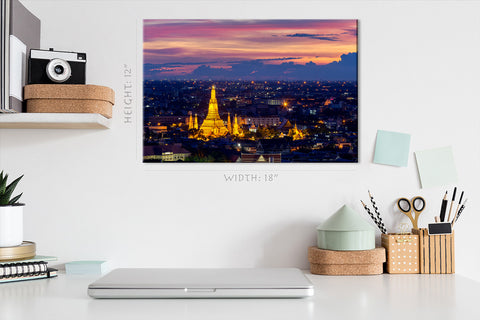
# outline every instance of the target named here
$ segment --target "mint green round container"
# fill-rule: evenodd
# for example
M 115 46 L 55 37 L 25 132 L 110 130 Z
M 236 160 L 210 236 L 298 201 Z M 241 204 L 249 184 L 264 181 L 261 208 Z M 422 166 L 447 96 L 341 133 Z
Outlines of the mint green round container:
M 345 205 L 335 213 L 322 224 L 317 227 L 317 245 L 319 249 L 346 251 L 363 250 L 368 250 L 375 249 L 375 229 L 367 222 L 363 219 L 352 209 Z

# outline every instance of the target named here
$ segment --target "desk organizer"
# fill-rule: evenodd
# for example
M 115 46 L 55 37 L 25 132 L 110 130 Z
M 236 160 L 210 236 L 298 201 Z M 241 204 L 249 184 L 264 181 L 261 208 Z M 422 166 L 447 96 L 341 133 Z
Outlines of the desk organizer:
M 392 274 L 416 274 L 420 273 L 419 261 L 419 236 L 410 233 L 404 234 L 397 234 L 382 234 L 381 239 L 382 246 L 386 249 L 387 257 L 386 272 Z
M 454 238 L 454 233 L 448 234 L 428 235 L 428 229 L 424 228 L 419 229 L 412 229 L 413 233 L 419 236 L 420 266 L 420 273 L 425 274 L 448 274 L 455 273 L 455 261 Z
M 112 108 L 115 102 L 115 95 L 113 90 L 107 87 L 94 85 L 77 85 L 55 84 L 35 84 L 31 85 L 26 85 L 24 89 L 24 96 L 27 103 L 27 112 L 32 113 L 98 113 L 108 118 L 112 118 Z
M 308 252 L 308 259 L 310 263 L 310 270 L 312 274 L 333 275 L 374 275 L 383 273 L 383 264 L 386 260 L 385 255 L 385 249 L 381 247 L 370 250 L 362 250 L 346 251 L 328 250 L 320 249 L 316 247 L 309 247 Z

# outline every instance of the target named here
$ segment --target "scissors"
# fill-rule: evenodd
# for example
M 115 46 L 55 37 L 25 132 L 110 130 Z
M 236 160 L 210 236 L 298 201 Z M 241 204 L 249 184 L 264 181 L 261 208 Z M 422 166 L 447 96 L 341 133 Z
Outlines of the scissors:
M 405 198 L 401 198 L 397 200 L 397 205 L 401 212 L 407 216 L 410 220 L 412 224 L 414 229 L 418 229 L 418 218 L 425 208 L 426 203 L 424 199 L 419 196 L 415 196 L 411 201 Z M 414 213 L 414 216 L 412 216 L 412 209 Z

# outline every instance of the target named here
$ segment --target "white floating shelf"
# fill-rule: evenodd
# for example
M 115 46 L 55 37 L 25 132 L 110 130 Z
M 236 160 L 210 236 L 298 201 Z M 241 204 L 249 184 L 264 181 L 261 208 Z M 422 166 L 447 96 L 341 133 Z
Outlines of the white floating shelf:
M 99 114 L 85 113 L 5 113 L 0 115 L 0 128 L 21 129 L 106 129 L 110 128 L 111 120 Z

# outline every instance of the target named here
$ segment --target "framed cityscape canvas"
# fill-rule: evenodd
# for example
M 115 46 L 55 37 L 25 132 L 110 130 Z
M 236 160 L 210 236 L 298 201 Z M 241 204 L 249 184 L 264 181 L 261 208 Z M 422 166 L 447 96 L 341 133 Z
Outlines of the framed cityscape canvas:
M 358 137 L 357 20 L 143 20 L 143 66 L 144 70 L 143 95 L 143 162 L 309 163 L 324 162 L 358 162 Z

